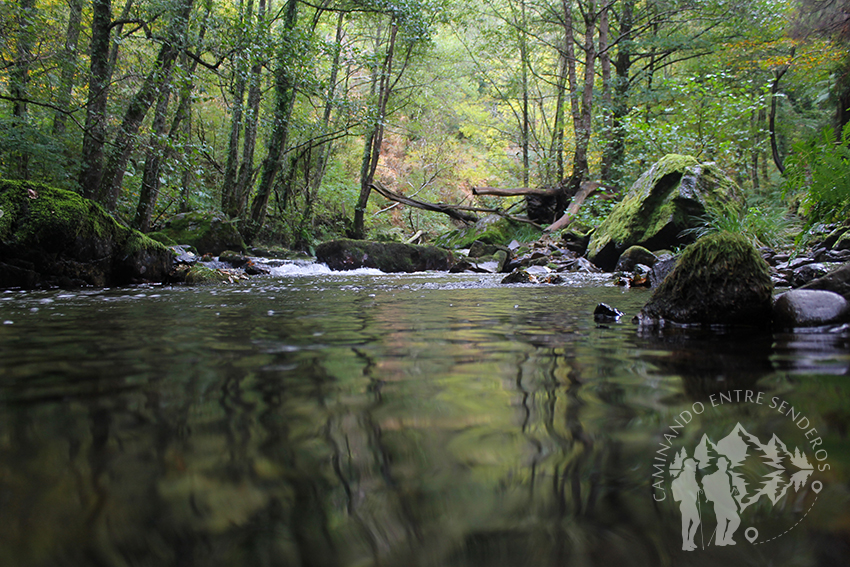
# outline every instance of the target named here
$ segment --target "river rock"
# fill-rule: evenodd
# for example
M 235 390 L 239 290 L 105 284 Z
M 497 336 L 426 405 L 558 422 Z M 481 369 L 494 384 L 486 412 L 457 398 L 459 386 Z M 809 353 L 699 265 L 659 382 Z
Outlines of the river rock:
M 387 242 L 374 242 L 358 240 L 341 239 L 322 243 L 316 249 L 317 260 L 328 265 L 332 270 L 343 271 L 361 268 L 375 268 L 387 273 L 424 271 L 429 270 L 448 271 L 454 263 L 454 255 L 449 251 L 436 247 Z
M 821 326 L 846 322 L 850 317 L 850 305 L 846 299 L 839 294 L 829 291 L 796 289 L 782 294 L 775 299 L 774 306 L 774 321 L 776 325 L 785 328 Z
M 682 232 L 697 227 L 698 217 L 706 215 L 706 209 L 736 211 L 740 208 L 742 200 L 740 189 L 713 163 L 700 163 L 695 157 L 680 155 L 667 155 L 655 164 L 637 180 L 626 195 L 591 236 L 587 251 L 587 257 L 603 270 L 610 271 L 614 269 L 621 254 L 630 246 L 639 245 L 650 250 L 678 247 L 693 241 L 693 236 Z
M 621 254 L 616 266 L 616 271 L 630 272 L 634 270 L 637 265 L 642 264 L 651 267 L 657 262 L 658 258 L 652 252 L 641 246 L 631 246 Z
M 822 290 L 831 291 L 837 293 L 850 300 L 850 263 L 846 263 L 822 277 L 816 279 L 804 285 L 799 289 Z
M 164 282 L 172 265 L 173 251 L 138 232 L 121 225 L 98 204 L 75 193 L 37 183 L 0 180 L 0 288 L 17 287 L 27 288 L 50 287 L 111 286 L 147 282 Z
M 167 220 L 163 228 L 155 233 L 151 233 L 151 237 L 167 243 L 187 244 L 193 246 L 200 255 L 209 254 L 216 256 L 227 250 L 244 252 L 246 248 L 245 244 L 234 222 L 227 219 L 223 213 L 211 212 L 191 212 L 175 215 Z
M 679 256 L 668 256 L 670 257 L 661 258 L 653 265 L 648 276 L 649 283 L 651 288 L 657 288 L 670 272 L 673 271 L 679 260 Z
M 656 289 L 651 298 L 638 315 L 638 323 L 645 325 L 662 324 L 666 322 L 683 325 L 733 325 L 766 326 L 770 324 L 772 315 L 772 284 L 768 266 L 748 240 L 742 236 L 725 232 L 704 236 L 686 249 L 673 270 Z

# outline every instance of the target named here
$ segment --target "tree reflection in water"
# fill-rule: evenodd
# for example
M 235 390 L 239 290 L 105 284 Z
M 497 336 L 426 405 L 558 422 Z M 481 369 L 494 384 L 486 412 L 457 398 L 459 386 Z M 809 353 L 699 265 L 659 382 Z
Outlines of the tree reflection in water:
M 30 294 L 0 306 L 3 319 L 16 319 L 14 331 L 0 327 L 0 526 L 0 564 L 13 566 L 240 565 L 496 567 L 586 565 L 812 564 L 823 558 L 846 565 L 841 526 L 848 513 L 829 504 L 847 501 L 849 385 L 838 374 L 847 367 L 846 333 L 827 345 L 791 336 L 725 336 L 721 333 L 647 334 L 628 324 L 595 326 L 590 313 L 601 300 L 634 313 L 646 298 L 612 288 L 444 288 L 393 280 L 384 288 L 329 282 L 245 290 L 164 290 L 157 300 L 132 299 L 108 291 L 70 299 L 56 311 L 29 312 L 40 296 Z M 682 410 L 721 391 L 745 388 L 785 397 L 812 418 L 829 447 L 832 468 L 824 477 L 823 510 L 772 544 L 682 554 L 678 509 L 652 499 L 651 466 L 663 431 Z M 687 439 L 740 422 L 757 435 L 784 428 L 783 416 L 739 404 L 720 407 L 714 421 L 695 424 Z M 778 519 L 795 518 L 797 502 L 789 502 Z

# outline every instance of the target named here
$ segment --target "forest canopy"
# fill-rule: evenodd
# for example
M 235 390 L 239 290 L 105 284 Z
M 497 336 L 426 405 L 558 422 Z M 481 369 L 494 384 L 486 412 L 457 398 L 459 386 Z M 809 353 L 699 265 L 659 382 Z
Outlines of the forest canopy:
M 850 198 L 850 51 L 850 2 L 844 0 L 384 0 L 4 0 L 0 5 L 0 32 L 3 36 L 0 96 L 0 177 L 42 181 L 99 201 L 121 221 L 147 232 L 170 215 L 191 210 L 217 210 L 237 220 L 245 238 L 305 249 L 334 235 L 405 237 L 418 231 L 435 234 L 451 226 L 447 216 L 390 202 L 372 190 L 376 183 L 405 198 L 483 208 L 508 207 L 513 200 L 473 194 L 473 187 L 550 188 L 567 197 L 590 180 L 620 195 L 646 167 L 667 153 L 691 154 L 702 161 L 714 161 L 743 187 L 752 206 L 783 207 L 812 224 L 845 218 Z

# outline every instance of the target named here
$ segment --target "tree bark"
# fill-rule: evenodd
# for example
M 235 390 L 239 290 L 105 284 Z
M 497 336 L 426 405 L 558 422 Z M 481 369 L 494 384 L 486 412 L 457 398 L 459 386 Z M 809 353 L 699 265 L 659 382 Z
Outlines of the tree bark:
M 234 70 L 235 78 L 234 85 L 231 91 L 233 96 L 231 115 L 231 123 L 226 163 L 224 173 L 221 193 L 222 197 L 221 203 L 222 211 L 232 218 L 238 217 L 241 211 L 237 204 L 236 187 L 239 159 L 239 145 L 243 123 L 243 109 L 245 100 L 247 61 L 241 48 L 235 54 L 235 61 Z M 253 0 L 248 0 L 247 5 L 241 19 L 240 31 L 244 33 L 244 29 L 252 19 L 253 7 Z M 239 43 L 240 46 L 244 44 L 244 34 Z
M 63 53 L 61 57 L 61 71 L 60 82 L 57 99 L 59 110 L 55 113 L 52 127 L 52 131 L 55 136 L 63 136 L 66 130 L 67 113 L 70 107 L 78 57 L 78 43 L 81 30 L 82 10 L 82 0 L 69 0 L 69 16 Z
M 375 172 L 378 164 L 384 131 L 384 124 L 388 100 L 392 90 L 391 78 L 398 27 L 394 19 L 391 24 L 387 50 L 378 77 L 376 77 L 378 98 L 376 108 L 376 115 L 369 132 L 366 137 L 360 175 L 361 187 L 359 198 L 355 210 L 353 229 L 353 238 L 362 239 L 365 233 L 364 218 L 370 192 L 373 186 Z
M 167 34 L 152 70 L 132 99 L 125 113 L 119 132 L 109 153 L 109 157 L 98 190 L 98 201 L 111 211 L 115 210 L 127 163 L 134 146 L 135 137 L 150 107 L 162 88 L 170 79 L 174 62 L 185 45 L 189 19 L 194 0 L 181 0 L 177 11 L 171 20 Z
M 252 242 L 264 224 L 269 200 L 276 177 L 281 167 L 283 153 L 288 138 L 290 121 L 295 99 L 296 77 L 290 72 L 290 59 L 292 55 L 285 43 L 279 48 L 275 74 L 275 84 L 276 102 L 271 133 L 269 139 L 267 156 L 263 162 L 261 178 L 251 207 L 250 218 L 243 229 L 243 236 L 248 243 Z M 283 34 L 291 35 L 296 25 L 298 0 L 287 0 L 284 21 Z
M 631 45 L 632 40 L 634 0 L 624 0 L 621 5 L 617 44 L 617 55 L 614 61 L 615 76 L 613 80 L 613 93 L 610 137 L 607 142 L 605 149 L 608 179 L 602 176 L 603 182 L 619 185 L 625 157 L 625 134 L 622 123 L 630 110 L 629 98 L 630 88 L 630 70 L 633 63 Z
M 613 2 L 609 0 L 603 0 L 605 4 L 600 11 L 599 22 L 599 55 L 602 79 L 602 101 L 603 131 L 606 142 L 610 141 L 613 137 L 612 126 L 612 106 L 613 102 L 612 85 L 612 69 L 610 53 L 610 29 L 609 12 Z M 603 182 L 608 182 L 612 177 L 612 166 L 610 152 L 606 151 L 611 146 L 606 143 L 601 166 L 600 177 Z
M 28 126 L 29 120 L 27 102 L 30 77 L 30 68 L 32 61 L 33 33 L 34 20 L 36 8 L 34 0 L 20 0 L 16 18 L 18 27 L 15 49 L 15 60 L 10 71 L 9 82 L 10 94 L 13 101 L 12 113 L 16 127 L 23 133 Z M 17 177 L 28 180 L 30 154 L 25 143 L 21 143 L 19 148 L 13 152 Z
M 85 129 L 82 144 L 81 167 L 79 183 L 86 198 L 95 198 L 102 178 L 107 119 L 106 110 L 108 91 L 111 12 L 111 0 L 92 0 L 92 37 L 90 43 L 90 68 Z
M 150 142 L 146 151 L 140 196 L 133 225 L 137 229 L 145 233 L 149 231 L 151 218 L 161 185 L 159 180 L 161 164 L 163 157 L 167 114 L 171 93 L 170 85 L 166 84 L 162 89 L 155 109 Z
M 251 67 L 247 104 L 247 116 L 245 122 L 245 132 L 243 144 L 243 154 L 234 191 L 236 200 L 236 216 L 242 216 L 249 196 L 254 170 L 254 157 L 258 130 L 259 114 L 261 98 L 261 76 L 263 61 L 257 56 Z M 265 16 L 265 0 L 260 0 L 257 15 L 257 25 L 262 27 Z
M 784 173 L 785 169 L 783 161 L 779 153 L 776 130 L 777 96 L 779 89 L 779 82 L 788 69 L 787 65 L 774 72 L 774 79 L 771 84 L 771 105 L 768 120 L 768 124 L 771 148 L 773 160 L 780 173 Z

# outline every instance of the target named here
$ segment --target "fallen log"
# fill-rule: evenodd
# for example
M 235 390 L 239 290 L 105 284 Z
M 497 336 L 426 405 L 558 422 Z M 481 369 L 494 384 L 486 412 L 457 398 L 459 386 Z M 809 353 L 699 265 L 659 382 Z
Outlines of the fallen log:
M 527 188 L 508 188 L 486 187 L 472 187 L 473 195 L 500 196 L 504 197 L 533 195 L 540 196 L 553 196 L 561 189 L 557 188 L 537 189 Z

